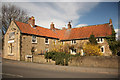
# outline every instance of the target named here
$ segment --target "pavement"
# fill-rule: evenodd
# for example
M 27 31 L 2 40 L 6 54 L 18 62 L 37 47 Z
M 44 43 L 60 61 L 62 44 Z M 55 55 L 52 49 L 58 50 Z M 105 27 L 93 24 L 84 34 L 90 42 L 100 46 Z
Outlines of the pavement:
M 118 78 L 118 69 L 108 68 L 100 68 L 86 67 L 82 67 L 66 66 L 53 65 L 47 64 L 43 64 L 33 63 L 21 61 L 16 61 L 3 59 L 2 62 L 3 64 L 2 65 L 3 69 L 2 67 L 2 73 L 1 73 L 3 78 Z

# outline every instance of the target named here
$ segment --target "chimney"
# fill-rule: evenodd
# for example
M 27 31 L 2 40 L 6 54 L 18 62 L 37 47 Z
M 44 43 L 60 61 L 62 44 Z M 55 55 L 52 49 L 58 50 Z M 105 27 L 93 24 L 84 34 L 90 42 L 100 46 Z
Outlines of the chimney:
M 69 29 L 73 28 L 71 26 L 71 22 L 69 22 L 68 25 L 68 29 Z
M 109 22 L 110 25 L 112 25 L 112 19 L 110 19 Z
M 28 23 L 29 24 L 31 24 L 34 28 L 35 24 L 35 20 L 33 16 L 29 18 Z
M 55 29 L 53 22 L 51 22 L 50 27 L 51 30 Z

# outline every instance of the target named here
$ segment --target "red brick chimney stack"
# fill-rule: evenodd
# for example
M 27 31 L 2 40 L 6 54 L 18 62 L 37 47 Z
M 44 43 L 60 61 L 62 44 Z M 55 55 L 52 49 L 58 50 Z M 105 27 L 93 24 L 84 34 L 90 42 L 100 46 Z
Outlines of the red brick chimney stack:
M 35 24 L 35 18 L 33 16 L 29 18 L 28 23 L 29 24 L 31 24 L 34 28 Z
M 112 25 L 112 19 L 110 19 L 109 22 L 110 25 Z
M 53 22 L 51 22 L 50 27 L 51 30 L 55 29 Z
M 69 29 L 73 28 L 71 26 L 71 22 L 69 22 L 68 25 L 68 29 Z

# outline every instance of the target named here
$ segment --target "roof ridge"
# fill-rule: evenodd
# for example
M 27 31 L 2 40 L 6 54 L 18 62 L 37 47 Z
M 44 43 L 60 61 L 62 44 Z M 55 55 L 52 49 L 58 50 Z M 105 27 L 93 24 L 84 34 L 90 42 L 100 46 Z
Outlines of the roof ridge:
M 23 24 L 28 24 L 29 26 L 29 24 L 24 22 L 13 20 L 16 22 L 25 23 Z M 35 26 L 43 28 L 42 26 L 36 25 Z M 51 30 L 49 28 L 45 28 L 46 29 L 47 29 Z
M 95 26 L 98 25 L 96 26 L 101 25 L 110 24 L 108 23 L 103 23 L 105 24 L 101 24 L 91 25 L 79 27 L 71 28 L 73 29 L 78 28 L 89 27 Z

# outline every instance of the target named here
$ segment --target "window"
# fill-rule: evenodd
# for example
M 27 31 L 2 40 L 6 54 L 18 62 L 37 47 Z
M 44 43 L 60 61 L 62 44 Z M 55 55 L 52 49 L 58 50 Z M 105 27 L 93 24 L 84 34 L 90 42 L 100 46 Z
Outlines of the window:
M 66 42 L 62 41 L 62 45 L 63 44 Z
M 72 40 L 72 42 L 70 43 L 75 44 L 76 42 L 76 40 Z
M 101 52 L 104 53 L 105 51 L 105 49 L 103 45 L 101 48 Z
M 44 50 L 47 52 L 49 52 L 49 49 L 47 48 Z
M 13 47 L 12 43 L 10 43 L 9 50 L 9 55 L 13 55 L 12 49 L 13 51 Z
M 45 38 L 45 44 L 49 44 L 49 42 L 48 38 Z
M 55 45 L 56 44 L 56 40 L 54 40 Z
M 76 54 L 76 49 L 70 49 L 70 53 L 74 55 Z
M 14 40 L 15 36 L 15 32 L 11 32 L 10 34 L 9 32 L 9 40 Z
M 36 36 L 32 36 L 32 43 L 37 43 L 37 37 Z
M 103 43 L 104 41 L 104 39 L 102 38 L 98 38 L 97 41 L 99 43 Z

